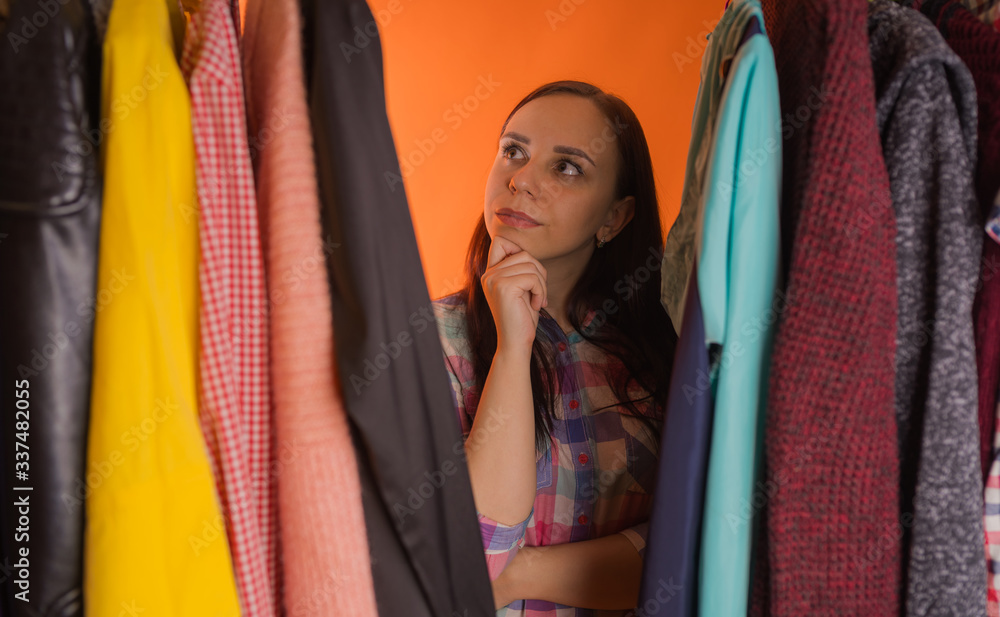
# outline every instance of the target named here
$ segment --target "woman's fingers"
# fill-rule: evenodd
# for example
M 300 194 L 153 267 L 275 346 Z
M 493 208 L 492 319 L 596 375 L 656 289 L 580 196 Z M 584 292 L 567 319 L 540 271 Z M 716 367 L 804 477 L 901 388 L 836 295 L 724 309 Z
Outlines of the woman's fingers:
M 517 244 L 508 239 L 498 235 L 492 238 L 488 258 L 488 268 L 495 266 L 509 256 L 519 253 L 523 251 Z
M 505 260 L 490 272 L 486 284 L 495 285 L 505 279 L 517 277 L 518 287 L 521 291 L 528 291 L 532 293 L 531 307 L 537 311 L 547 303 L 547 287 L 544 276 L 537 263 L 533 263 L 529 261 L 523 261 L 508 264 Z M 527 284 L 528 279 L 519 278 L 525 276 L 534 277 L 531 286 Z M 538 302 L 534 302 L 537 296 Z

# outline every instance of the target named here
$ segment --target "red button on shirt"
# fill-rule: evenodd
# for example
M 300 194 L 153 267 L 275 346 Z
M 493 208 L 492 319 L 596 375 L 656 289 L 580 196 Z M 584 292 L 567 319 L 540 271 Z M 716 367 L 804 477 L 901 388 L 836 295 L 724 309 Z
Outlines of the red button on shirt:
M 581 524 L 585 524 L 587 523 L 589 519 L 586 515 L 580 515 L 579 519 L 578 517 L 578 522 Z
M 571 409 L 575 409 L 579 406 L 579 402 L 575 399 L 570 401 L 569 405 Z
M 581 464 L 586 464 L 589 459 L 586 453 L 581 453 L 578 458 L 578 459 Z
M 558 347 L 559 351 L 565 351 L 566 347 L 565 343 L 560 342 L 559 344 L 558 342 Z

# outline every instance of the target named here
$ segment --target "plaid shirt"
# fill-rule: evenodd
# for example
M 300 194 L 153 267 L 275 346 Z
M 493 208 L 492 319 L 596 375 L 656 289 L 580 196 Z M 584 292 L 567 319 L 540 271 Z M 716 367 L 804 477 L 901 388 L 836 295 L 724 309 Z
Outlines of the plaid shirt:
M 1000 617 L 1000 404 L 997 409 L 997 429 L 994 433 L 993 458 L 985 485 L 984 496 L 984 516 L 985 548 L 987 563 L 987 617 Z
M 1000 459 L 994 458 L 985 487 L 985 497 L 984 520 L 988 583 L 987 588 L 987 617 L 1000 617 Z M 995 441 L 994 451 L 999 443 Z
M 641 556 L 644 552 L 658 456 L 655 444 L 638 419 L 624 415 L 615 405 L 617 401 L 604 375 L 604 365 L 611 362 L 616 370 L 625 370 L 621 362 L 588 342 L 576 330 L 568 335 L 544 309 L 539 314 L 538 328 L 554 344 L 555 368 L 558 380 L 552 436 L 546 450 L 537 454 L 537 490 L 533 510 L 526 520 L 512 527 L 478 515 L 490 578 L 495 580 L 520 548 L 589 540 L 620 532 L 631 541 Z M 464 304 L 459 293 L 432 301 L 463 436 L 468 438 L 479 400 L 465 328 Z M 583 617 L 624 616 L 631 611 L 602 611 L 572 607 L 547 601 L 530 599 L 515 601 L 497 612 L 498 617 Z M 629 396 L 636 400 L 648 394 L 631 382 Z M 588 327 L 597 313 L 591 308 L 581 326 Z M 640 407 L 653 404 L 649 400 L 636 403 Z
M 229 0 L 203 0 L 199 11 L 193 14 L 187 27 L 181 67 L 190 89 L 198 191 L 200 255 L 199 272 L 201 299 L 200 326 L 200 418 L 223 510 L 244 617 L 272 617 L 278 613 L 277 576 L 277 513 L 273 482 L 268 481 L 272 454 L 267 309 L 254 182 L 246 128 L 241 57 Z
M 995 241 L 1000 243 L 1000 193 L 998 193 L 991 209 L 986 225 L 985 229 L 988 235 Z M 996 23 L 1000 24 L 1000 20 Z
M 1000 24 L 997 23 L 1000 16 L 1000 0 L 963 0 L 963 4 L 974 14 L 985 23 L 995 25 L 1000 29 Z

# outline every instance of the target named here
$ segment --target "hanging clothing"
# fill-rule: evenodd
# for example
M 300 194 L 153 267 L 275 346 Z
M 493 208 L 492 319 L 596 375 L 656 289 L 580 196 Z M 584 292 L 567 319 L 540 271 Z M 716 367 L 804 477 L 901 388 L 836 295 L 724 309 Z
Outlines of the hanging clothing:
M 988 474 L 993 457 L 993 445 L 1000 380 L 1000 278 L 1000 215 L 1000 121 L 1000 34 L 981 22 L 958 1 L 932 0 L 912 3 L 935 24 L 949 45 L 971 72 L 976 88 L 978 127 L 978 144 L 976 180 L 976 193 L 982 213 L 987 218 L 986 231 L 991 236 L 984 238 L 980 283 L 973 308 L 976 330 L 976 347 L 978 368 L 980 444 L 983 478 Z
M 337 376 L 330 294 L 325 254 L 337 248 L 321 236 L 320 208 L 303 70 L 302 21 L 297 0 L 248 0 L 243 43 L 251 158 L 255 166 L 257 201 L 267 275 L 274 433 L 277 441 L 276 470 L 284 608 L 289 616 L 309 614 L 377 617 L 377 613 L 358 467 Z
M 189 96 L 176 60 L 178 36 L 171 37 L 170 3 L 146 0 L 114 0 L 105 41 L 102 93 L 102 126 L 108 126 L 102 150 L 105 182 L 97 288 L 108 291 L 109 299 L 100 309 L 95 322 L 93 388 L 87 460 L 90 468 L 112 467 L 112 472 L 90 491 L 86 504 L 84 587 L 86 614 L 115 615 L 124 610 L 154 610 L 159 616 L 239 616 L 240 609 L 225 527 L 198 418 L 197 396 L 198 290 L 198 206 Z
M 271 426 L 267 310 L 254 187 L 246 130 L 241 61 L 229 0 L 202 0 L 198 11 L 190 15 L 180 67 L 190 88 L 198 197 L 200 313 L 199 320 L 200 420 L 222 505 L 244 617 L 272 617 L 279 612 L 277 589 L 277 520 L 274 480 L 270 473 L 274 461 Z
M 978 398 L 981 472 L 985 484 L 994 456 L 994 434 L 998 425 L 996 417 L 1000 400 L 998 393 L 1000 386 L 1000 275 L 1000 245 L 988 233 L 995 223 L 987 222 L 987 235 L 983 240 L 982 264 L 973 307 L 978 375 Z M 982 151 L 983 156 L 978 165 L 980 177 L 988 176 L 991 184 L 1000 179 L 1000 173 L 990 170 L 1000 170 L 1000 160 L 996 160 L 996 165 L 990 167 L 989 161 L 991 157 L 987 151 Z M 1000 133 L 1000 117 L 991 122 L 989 116 L 980 116 L 980 136 L 990 124 Z M 999 40 L 1000 34 L 987 29 L 988 33 Z M 1000 208 L 994 207 L 996 216 L 1000 216 Z M 983 96 L 989 96 L 989 90 L 983 89 Z M 987 194 L 980 188 L 980 195 Z M 1000 154 L 1000 146 L 994 151 Z M 1000 204 L 1000 193 L 996 201 Z M 990 213 L 991 221 L 995 213 Z M 996 94 L 1000 97 L 1000 88 Z
M 698 564 L 713 405 L 712 400 L 716 381 L 712 378 L 697 280 L 697 264 L 695 259 L 687 288 L 685 316 L 678 341 L 660 449 L 659 466 L 653 496 L 638 607 L 650 614 L 662 613 L 663 617 L 697 616 Z
M 730 69 L 705 180 L 705 199 L 700 218 L 703 224 L 696 239 L 699 293 L 703 309 L 706 345 L 719 345 L 721 356 L 712 370 L 717 373 L 709 464 L 706 482 L 699 578 L 699 612 L 718 617 L 744 617 L 747 613 L 753 521 L 757 518 L 752 505 L 767 494 L 757 484 L 761 462 L 769 357 L 776 315 L 774 301 L 779 258 L 779 205 L 782 153 L 778 89 L 773 52 L 765 33 L 750 38 L 737 52 Z M 732 24 L 715 30 L 723 50 L 732 50 L 750 21 L 763 18 L 758 0 L 737 0 L 730 5 Z
M 644 592 L 653 593 L 655 580 L 675 577 L 683 591 L 679 600 L 662 607 L 671 615 L 745 615 L 749 588 L 751 533 L 755 514 L 750 505 L 757 491 L 753 486 L 758 474 L 759 425 L 766 394 L 766 361 L 775 314 L 766 322 L 772 306 L 778 262 L 778 192 L 780 185 L 781 139 L 777 83 L 770 44 L 760 28 L 762 14 L 757 0 L 740 0 L 730 5 L 712 34 L 703 60 L 702 77 L 695 117 L 710 125 L 705 132 L 693 132 L 685 196 L 682 209 L 687 208 L 695 229 L 689 234 L 698 265 L 696 279 L 705 336 L 700 345 L 714 347 L 715 359 L 711 366 L 713 397 L 711 410 L 697 409 L 707 403 L 707 397 L 675 399 L 681 408 L 668 410 L 664 443 L 675 442 L 681 449 L 665 457 L 681 459 L 661 465 L 661 482 L 674 477 L 678 487 L 693 486 L 695 493 L 685 491 L 682 500 L 670 486 L 659 485 L 663 500 L 653 519 L 668 559 L 663 570 L 644 569 Z M 713 416 L 708 459 L 684 456 L 689 448 L 695 451 L 708 438 L 692 431 L 708 428 L 709 421 L 689 419 L 691 412 Z M 681 474 L 705 478 L 703 485 L 691 484 Z M 655 604 L 655 598 L 644 594 L 641 600 Z M 698 363 L 693 357 L 677 365 Z M 690 595 L 697 584 L 698 601 Z M 699 533 L 700 547 L 691 535 Z M 704 357 L 706 348 L 694 353 Z M 719 595 L 720 586 L 730 591 Z M 701 491 L 705 494 L 702 514 Z
M 692 137 L 689 150 L 681 207 L 679 213 L 671 227 L 664 246 L 664 256 L 661 272 L 661 302 L 670 317 L 676 332 L 680 332 L 687 291 L 687 282 L 694 256 L 696 230 L 700 227 L 699 208 L 704 198 L 704 175 L 714 138 L 717 117 L 721 100 L 721 89 L 724 82 L 721 65 L 717 67 L 715 74 L 710 75 L 705 73 L 709 55 L 706 48 L 701 68 L 702 74 L 692 125 Z M 741 45 L 753 35 L 762 32 L 760 21 L 751 20 L 737 45 Z M 720 20 L 720 25 L 732 19 L 734 14 L 727 11 Z M 735 50 L 724 61 L 727 72 Z M 706 88 L 713 88 L 711 95 L 702 90 Z
M 1000 34 L 983 23 L 956 1 L 932 0 L 919 4 L 919 8 L 937 27 L 947 42 L 968 68 L 975 83 L 978 106 L 978 162 L 976 176 L 976 193 L 983 213 L 988 213 L 986 230 L 990 235 L 984 239 L 980 283 L 973 310 L 976 327 L 976 348 L 978 361 L 980 448 L 986 474 L 984 522 L 987 557 L 987 616 L 1000 617 L 1000 517 L 1000 460 L 994 458 L 994 445 L 1000 447 L 1000 436 L 996 433 L 998 406 L 997 386 L 1000 381 L 1000 278 L 1000 246 L 997 234 L 997 217 L 1000 213 L 994 197 L 1000 188 Z
M 30 39 L 21 37 L 23 23 L 39 13 L 39 4 L 26 0 L 14 1 L 0 54 L 0 290 L 0 403 L 3 409 L 0 491 L 0 562 L 4 563 L 0 613 L 17 617 L 82 616 L 84 502 L 93 486 L 103 481 L 104 468 L 85 467 L 91 380 L 93 321 L 95 309 L 109 292 L 96 286 L 101 190 L 98 148 L 100 141 L 100 47 L 87 6 L 79 0 L 66 0 L 52 6 L 46 22 Z M 28 564 L 27 590 L 20 585 L 23 564 Z M 27 514 L 31 525 L 22 526 L 18 519 Z
M 567 334 L 545 309 L 539 311 L 538 330 L 552 346 L 554 374 L 558 383 L 550 443 L 536 457 L 537 472 L 536 495 L 532 511 L 525 520 L 515 525 L 503 524 L 477 512 L 490 579 L 496 579 L 523 546 L 546 546 L 594 539 L 620 532 L 632 543 L 640 556 L 644 556 L 657 462 L 656 436 L 649 434 L 640 420 L 622 414 L 604 372 L 609 369 L 616 375 L 625 370 L 620 361 L 584 339 L 577 330 Z M 470 434 L 481 394 L 476 385 L 465 320 L 466 308 L 460 291 L 432 302 L 453 394 L 453 399 L 464 441 Z M 517 600 L 496 612 L 497 617 L 555 616 L 578 617 L 625 615 L 628 611 L 594 611 L 537 599 Z M 628 394 L 634 400 L 648 398 L 637 404 L 644 414 L 662 419 L 662 409 L 657 413 L 647 391 L 635 386 Z M 590 328 L 598 311 L 590 309 L 581 323 L 581 328 Z
M 88 0 L 92 8 L 93 18 L 96 26 L 99 39 L 103 41 L 106 34 L 108 20 L 112 4 L 112 0 Z
M 992 240 L 1000 243 L 1000 192 L 998 192 L 995 198 L 990 202 L 986 202 L 991 204 L 986 230 Z
M 752 615 L 881 616 L 900 614 L 899 588 L 902 565 L 898 535 L 899 476 L 894 399 L 896 309 L 895 220 L 877 128 L 864 2 L 763 0 L 764 19 L 775 54 L 782 114 L 782 229 L 784 306 L 775 335 L 770 371 L 765 443 L 767 467 L 766 485 L 776 487 L 764 506 L 762 532 L 757 539 Z
M 962 0 L 969 10 L 983 22 L 987 24 L 995 24 L 1000 16 L 1000 0 Z
M 229 8 L 228 10 L 229 16 L 232 20 L 235 36 L 236 34 L 237 41 L 241 40 L 242 34 L 242 30 L 240 8 L 240 0 L 228 0 Z
M 481 550 L 469 477 L 462 450 L 454 451 L 461 434 L 450 412 L 448 380 L 441 362 L 441 344 L 428 315 L 423 321 L 414 320 L 414 310 L 431 305 L 404 190 L 392 180 L 402 178 L 386 113 L 381 48 L 376 31 L 364 47 L 344 46 L 343 41 L 354 41 L 359 31 L 370 32 L 375 19 L 364 0 L 319 1 L 307 13 L 306 33 L 313 49 L 310 88 L 310 114 L 315 141 L 324 234 L 333 248 L 328 253 L 336 352 L 345 405 L 356 432 L 364 509 L 372 554 L 373 577 L 380 614 L 420 617 L 451 615 L 482 617 L 495 613 L 485 559 Z M 429 481 L 425 475 L 444 467 L 455 469 L 455 475 L 413 509 L 412 493 Z M 402 344 L 396 339 L 404 333 L 409 344 Z
M 906 573 L 906 615 L 982 616 L 985 605 L 985 570 L 983 566 L 982 486 L 979 447 L 977 379 L 972 314 L 983 236 L 974 188 L 976 153 L 976 93 L 971 74 L 926 16 L 888 0 L 873 0 L 869 5 L 868 26 L 876 91 L 876 113 L 896 216 L 898 303 L 895 388 L 901 475 L 901 520 L 913 522 L 902 526 L 903 555 L 909 555 Z

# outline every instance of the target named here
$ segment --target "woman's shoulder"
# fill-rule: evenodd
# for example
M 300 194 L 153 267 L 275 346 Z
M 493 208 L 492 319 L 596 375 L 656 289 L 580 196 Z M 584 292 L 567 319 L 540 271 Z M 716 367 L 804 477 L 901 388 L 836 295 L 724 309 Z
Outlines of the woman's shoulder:
M 463 290 L 460 290 L 433 300 L 432 303 L 436 306 L 452 308 L 460 308 L 464 310 L 466 302 L 465 298 L 465 294 Z
M 449 321 L 454 320 L 464 319 L 466 302 L 463 291 L 458 291 L 431 301 L 435 317 L 441 319 Z
M 465 317 L 466 305 L 463 292 L 459 291 L 431 301 L 434 316 L 442 341 L 460 348 L 467 338 Z

